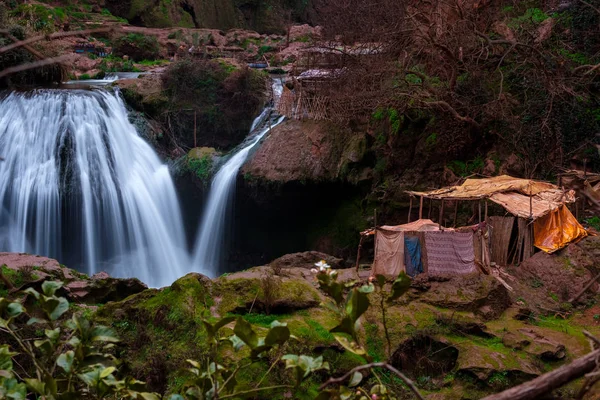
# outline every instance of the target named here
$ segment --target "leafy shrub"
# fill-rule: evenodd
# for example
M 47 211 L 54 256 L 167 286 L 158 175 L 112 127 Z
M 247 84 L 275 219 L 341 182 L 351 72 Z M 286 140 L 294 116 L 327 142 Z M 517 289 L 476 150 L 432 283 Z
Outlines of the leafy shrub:
M 113 52 L 117 56 L 122 57 L 126 55 L 135 61 L 150 60 L 155 60 L 159 58 L 160 47 L 156 37 L 137 33 L 130 33 L 130 34 L 122 36 L 115 41 Z
M 159 400 L 158 395 L 151 393 L 143 393 L 143 383 L 131 378 L 118 379 L 118 360 L 108 352 L 118 339 L 110 328 L 94 324 L 83 317 L 75 315 L 66 321 L 62 320 L 70 305 L 66 298 L 57 296 L 56 292 L 63 286 L 61 282 L 45 281 L 41 286 L 42 294 L 31 287 L 22 292 L 23 300 L 12 302 L 5 298 L 0 298 L 0 325 L 17 345 L 17 349 L 21 354 L 12 352 L 8 344 L 0 345 L 0 398 L 20 399 L 31 398 L 29 394 L 50 400 L 61 399 L 105 399 L 109 398 Z M 13 358 L 18 355 L 25 358 L 17 365 L 31 365 L 34 373 L 29 375 L 24 371 L 16 372 L 13 365 Z M 35 338 L 26 337 L 24 332 L 31 332 L 16 326 L 18 322 L 35 327 Z M 30 295 L 38 309 L 29 314 L 24 306 Z M 22 376 L 32 376 L 23 379 Z
M 90 75 L 88 74 L 83 74 L 79 76 L 79 80 L 87 80 L 91 79 Z

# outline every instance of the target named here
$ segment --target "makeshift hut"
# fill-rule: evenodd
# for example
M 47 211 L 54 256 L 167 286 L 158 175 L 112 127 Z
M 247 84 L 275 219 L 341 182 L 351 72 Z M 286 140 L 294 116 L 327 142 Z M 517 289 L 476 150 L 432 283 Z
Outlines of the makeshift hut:
M 574 191 L 565 191 L 550 183 L 507 176 L 500 176 L 490 178 L 468 179 L 461 185 L 453 186 L 427 192 L 410 191 L 412 209 L 412 198 L 419 198 L 419 220 L 414 222 L 408 224 L 395 226 L 382 226 L 362 233 L 362 235 L 375 234 L 375 258 L 373 266 L 373 275 L 397 276 L 402 270 L 413 276 L 422 271 L 432 275 L 448 275 L 476 273 L 478 265 L 484 272 L 493 263 L 498 265 L 517 264 L 533 255 L 535 247 L 550 254 L 583 237 L 588 234 L 565 205 L 575 201 Z M 444 227 L 444 204 L 450 202 L 454 203 L 454 226 L 459 201 L 478 202 L 478 224 L 455 228 Z M 430 199 L 429 214 L 434 200 L 439 202 L 439 218 L 437 223 L 423 217 L 424 199 Z M 506 211 L 504 216 L 488 216 L 488 201 L 499 205 Z
M 403 271 L 413 277 L 421 273 L 426 273 L 433 276 L 438 276 L 476 273 L 473 233 L 468 231 L 464 232 L 452 229 L 441 229 L 439 225 L 428 219 L 421 219 L 414 222 L 402 225 L 392 226 L 383 226 L 361 233 L 365 235 L 375 235 L 375 257 L 371 274 L 395 277 Z

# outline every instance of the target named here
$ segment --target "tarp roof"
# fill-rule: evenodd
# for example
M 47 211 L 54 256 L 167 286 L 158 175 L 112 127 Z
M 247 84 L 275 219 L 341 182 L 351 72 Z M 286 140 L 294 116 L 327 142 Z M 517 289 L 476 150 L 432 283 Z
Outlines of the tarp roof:
M 435 231 L 440 230 L 439 224 L 435 223 L 429 219 L 420 219 L 410 223 L 400 225 L 392 226 L 386 225 L 378 227 L 377 229 L 389 231 L 407 231 L 411 232 L 422 231 Z M 366 236 L 375 234 L 375 228 L 371 228 L 361 232 L 361 235 Z M 451 229 L 445 229 L 448 230 L 453 230 Z
M 447 187 L 427 192 L 420 192 L 408 191 L 411 195 L 434 199 L 447 200 L 476 200 L 488 198 L 492 201 L 502 206 L 509 212 L 519 217 L 536 219 L 557 208 L 561 205 L 575 200 L 574 191 L 565 192 L 551 183 L 502 175 L 496 177 L 477 179 L 468 179 L 461 185 Z

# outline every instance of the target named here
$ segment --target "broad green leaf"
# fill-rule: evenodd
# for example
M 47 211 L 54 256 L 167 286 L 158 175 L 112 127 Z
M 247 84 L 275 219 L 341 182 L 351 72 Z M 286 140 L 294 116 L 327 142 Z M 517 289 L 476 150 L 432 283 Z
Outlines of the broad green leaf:
M 342 320 L 340 324 L 330 330 L 331 333 L 344 333 L 356 339 L 355 323 L 354 325 L 354 323 L 349 316 L 345 316 Z
M 50 375 L 45 375 L 44 378 L 45 387 L 46 393 L 51 395 L 53 395 L 48 397 L 56 397 L 57 393 L 57 383 L 55 379 Z
M 359 290 L 359 292 L 367 294 L 374 292 L 375 288 L 375 286 L 371 283 L 369 283 L 369 284 L 361 286 L 358 290 Z
M 232 344 L 234 348 L 235 351 L 237 351 L 241 349 L 245 344 L 238 336 L 234 335 L 233 335 L 228 338 L 228 339 Z
M 387 394 L 387 388 L 383 385 L 377 384 L 373 386 L 370 391 L 371 394 Z
M 92 341 L 115 342 L 119 342 L 117 336 L 114 331 L 110 328 L 101 325 L 97 325 L 92 329 L 91 336 Z
M 283 356 L 282 356 L 281 360 L 285 361 L 286 363 L 286 367 L 291 367 L 297 365 L 298 361 L 298 355 L 292 354 L 288 354 Z
M 365 356 L 366 355 L 366 351 L 356 342 L 349 339 L 345 336 L 337 334 L 334 334 L 334 337 L 338 343 L 339 343 L 347 350 L 353 353 L 361 356 Z
M 25 383 L 19 383 L 14 379 L 10 379 L 4 382 L 4 386 L 7 390 L 6 393 L 6 398 L 13 400 L 27 400 L 27 389 Z
M 46 329 L 45 332 L 45 336 L 53 342 L 55 342 L 59 339 L 60 333 L 60 328 L 57 328 L 53 330 Z
M 11 371 L 13 365 L 12 361 L 12 357 L 18 354 L 19 353 L 11 352 L 9 346 L 7 345 L 0 345 L 0 370 L 6 370 Z
M 279 323 L 278 321 L 274 321 L 271 325 L 271 327 L 265 338 L 265 345 L 269 346 L 282 345 L 290 338 L 290 331 L 287 325 Z
M 178 394 L 172 394 L 166 399 L 169 400 L 185 400 L 184 397 Z
M 251 348 L 254 349 L 258 344 L 258 337 L 256 333 L 252 328 L 251 324 L 245 320 L 241 317 L 238 317 L 234 330 L 235 335 Z
M 209 340 L 213 340 L 215 338 L 216 334 L 215 329 L 213 325 L 204 319 L 201 321 L 207 333 Z
M 383 288 L 386 282 L 386 277 L 383 275 L 379 274 L 375 276 L 377 283 L 379 287 Z
M 49 318 L 52 320 L 56 320 L 67 311 L 69 307 L 69 303 L 65 298 L 61 297 L 59 298 L 58 299 L 58 303 L 49 314 Z
M 370 304 L 368 298 L 367 294 L 356 289 L 352 289 L 349 294 L 347 299 L 346 306 L 346 314 L 349 316 L 353 323 L 357 321 L 360 316 L 365 312 L 366 312 Z
M 61 354 L 57 359 L 56 364 L 60 367 L 69 375 L 72 371 L 73 364 L 74 362 L 74 356 L 75 358 L 74 351 L 70 350 L 65 353 Z
M 41 294 L 34 289 L 32 288 L 28 288 L 23 291 L 23 293 L 34 295 L 33 296 L 37 299 L 39 299 L 40 295 Z
M 47 355 L 49 355 L 53 350 L 53 348 L 51 342 L 47 339 L 43 339 L 45 340 L 35 340 L 34 342 L 34 346 L 39 349 Z
M 84 373 L 76 375 L 87 385 L 93 387 L 97 386 L 100 380 L 100 373 L 105 369 L 101 366 L 97 367 Z
M 49 297 L 54 295 L 56 291 L 57 290 L 63 286 L 63 283 L 58 281 L 44 281 L 42 284 L 42 290 L 44 294 L 45 295 Z
M 46 394 L 45 391 L 45 383 L 44 383 L 37 379 L 32 379 L 24 378 L 25 382 L 28 388 L 34 392 L 38 394 L 43 396 Z
M 45 320 L 34 317 L 32 317 L 27 321 L 27 325 L 30 325 L 43 323 L 47 322 Z
M 215 333 L 228 324 L 236 320 L 236 317 L 230 316 L 228 317 L 226 317 L 222 318 L 213 325 L 215 330 Z
M 358 385 L 359 385 L 363 378 L 363 374 L 357 371 L 352 374 L 352 375 L 348 385 L 350 387 L 354 387 Z
M 401 272 L 397 279 L 393 282 L 390 295 L 386 301 L 390 302 L 395 300 L 404 294 L 410 289 L 411 281 L 410 277 L 405 273 Z
M 259 345 L 257 346 L 251 350 L 251 354 L 250 357 L 251 359 L 255 359 L 259 357 L 262 353 L 272 349 L 272 346 L 264 345 Z
M 16 317 L 25 311 L 24 307 L 20 303 L 16 302 L 13 302 L 8 305 L 6 310 L 9 317 L 12 318 Z
M 199 362 L 195 361 L 196 360 L 187 359 L 186 362 L 187 362 L 194 367 L 198 369 L 202 369 L 202 368 Z
M 102 379 L 107 377 L 113 373 L 117 369 L 114 367 L 110 367 L 103 369 L 101 373 L 100 374 L 100 378 Z

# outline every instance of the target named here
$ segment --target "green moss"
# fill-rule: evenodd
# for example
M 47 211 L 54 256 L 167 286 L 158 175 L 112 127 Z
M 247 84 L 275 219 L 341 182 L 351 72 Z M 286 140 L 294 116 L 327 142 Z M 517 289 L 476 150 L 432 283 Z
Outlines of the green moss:
M 187 158 L 187 166 L 190 171 L 199 179 L 207 185 L 211 176 L 213 163 L 212 160 L 212 156 L 209 154 L 203 154 L 200 158 L 190 157 Z

